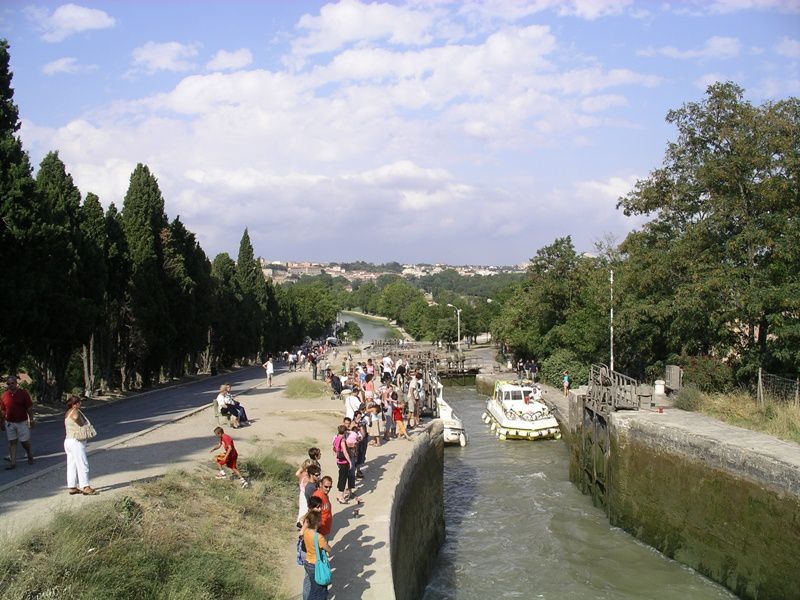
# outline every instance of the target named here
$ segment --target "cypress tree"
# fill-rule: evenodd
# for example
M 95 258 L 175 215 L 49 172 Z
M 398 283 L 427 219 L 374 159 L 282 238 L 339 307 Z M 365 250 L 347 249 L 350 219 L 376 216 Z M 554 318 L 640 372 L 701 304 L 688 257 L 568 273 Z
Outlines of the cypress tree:
M 169 316 L 163 270 L 163 234 L 167 227 L 167 220 L 164 210 L 164 201 L 156 179 L 151 173 L 148 167 L 139 163 L 133 172 L 123 205 L 122 220 L 130 260 L 131 272 L 128 301 L 128 313 L 132 327 L 128 344 L 126 361 L 141 377 L 143 385 L 149 385 L 167 358 L 167 350 L 174 341 L 175 331 Z
M 0 297 L 0 366 L 15 372 L 22 360 L 30 341 L 30 332 L 40 316 L 38 299 L 43 287 L 42 282 L 34 275 L 43 256 L 43 246 L 34 235 L 41 217 L 29 158 L 16 134 L 19 128 L 18 111 L 13 101 L 12 74 L 9 67 L 9 46 L 6 40 L 0 38 L 0 262 L 3 266 L 7 285 Z
M 108 277 L 105 255 L 105 249 L 107 242 L 107 235 L 105 217 L 98 197 L 92 193 L 88 193 L 79 212 L 80 233 L 82 237 L 80 273 L 80 281 L 82 293 L 86 302 L 87 326 L 90 332 L 88 339 L 82 340 L 81 352 L 82 356 L 85 394 L 92 397 L 95 387 L 95 341 L 101 318 Z
M 36 183 L 44 219 L 39 222 L 36 234 L 46 245 L 46 257 L 36 268 L 37 277 L 44 283 L 44 290 L 39 294 L 40 316 L 33 331 L 32 351 L 38 370 L 41 398 L 51 401 L 57 400 L 65 387 L 65 374 L 72 352 L 91 333 L 89 328 L 90 312 L 80 284 L 82 239 L 78 221 L 80 193 L 56 152 L 50 152 L 44 157 L 36 177 Z

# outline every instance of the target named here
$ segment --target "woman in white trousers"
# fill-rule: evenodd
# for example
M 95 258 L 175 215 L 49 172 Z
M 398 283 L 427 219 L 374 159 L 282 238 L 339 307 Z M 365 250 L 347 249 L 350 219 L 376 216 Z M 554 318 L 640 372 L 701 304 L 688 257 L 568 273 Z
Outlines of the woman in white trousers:
M 81 398 L 73 394 L 67 401 L 67 411 L 65 417 L 65 433 L 64 448 L 67 458 L 67 483 L 68 493 L 72 495 L 78 494 L 93 495 L 97 493 L 89 484 L 89 469 L 86 451 L 86 441 L 82 439 L 81 430 L 86 421 L 80 410 Z

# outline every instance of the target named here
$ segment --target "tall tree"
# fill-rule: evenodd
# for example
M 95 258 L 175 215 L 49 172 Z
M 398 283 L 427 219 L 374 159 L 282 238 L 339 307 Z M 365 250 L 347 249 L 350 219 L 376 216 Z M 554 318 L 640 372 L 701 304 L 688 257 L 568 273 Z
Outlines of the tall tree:
M 37 236 L 38 225 L 42 219 L 29 158 L 17 134 L 19 127 L 18 111 L 13 99 L 14 92 L 11 84 L 13 76 L 9 66 L 9 45 L 5 39 L 0 39 L 0 262 L 4 269 L 4 277 L 8 284 L 4 294 L 0 294 L 0 366 L 15 371 L 19 366 L 26 352 L 32 329 L 36 324 L 41 314 L 37 299 L 44 288 L 44 282 L 32 275 L 40 262 L 44 260 L 45 244 L 41 236 Z
M 262 349 L 262 337 L 264 333 L 264 317 L 266 309 L 266 283 L 259 264 L 255 257 L 248 231 L 245 227 L 240 243 L 236 266 L 235 282 L 241 310 L 239 325 L 242 346 L 239 351 L 241 358 L 252 357 Z
M 39 234 L 47 243 L 47 257 L 36 269 L 36 276 L 46 284 L 37 301 L 42 309 L 33 334 L 31 349 L 37 366 L 40 397 L 48 401 L 57 400 L 64 388 L 66 370 L 73 351 L 90 336 L 91 307 L 80 284 L 81 276 L 81 249 L 84 244 L 79 225 L 80 193 L 56 152 L 50 152 L 43 159 L 36 177 L 36 185 L 45 218 L 39 225 Z
M 148 167 L 140 163 L 133 171 L 123 205 L 122 220 L 130 259 L 131 275 L 129 294 L 131 337 L 129 343 L 127 361 L 138 373 L 144 385 L 148 385 L 166 360 L 169 348 L 175 340 L 174 323 L 168 319 L 169 312 L 165 290 L 165 278 L 163 272 L 163 260 L 164 256 L 162 234 L 167 227 L 167 220 L 164 210 L 164 201 L 156 179 L 151 173 Z
M 105 250 L 108 238 L 104 213 L 98 197 L 92 193 L 88 193 L 79 212 L 79 222 L 81 238 L 79 274 L 81 292 L 86 302 L 86 325 L 89 331 L 89 338 L 82 341 L 82 357 L 84 377 L 84 391 L 89 397 L 93 394 L 95 386 L 95 338 L 100 325 L 108 279 L 108 273 L 105 255 Z

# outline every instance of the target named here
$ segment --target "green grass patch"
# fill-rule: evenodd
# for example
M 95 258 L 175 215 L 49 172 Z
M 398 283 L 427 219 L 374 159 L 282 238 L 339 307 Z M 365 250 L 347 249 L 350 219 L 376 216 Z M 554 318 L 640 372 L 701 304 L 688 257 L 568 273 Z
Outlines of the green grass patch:
M 676 403 L 677 407 L 702 413 L 733 425 L 765 433 L 784 440 L 800 443 L 800 408 L 791 404 L 767 403 L 762 408 L 751 395 L 744 393 L 722 394 L 705 394 L 696 389 L 689 388 L 688 394 L 684 395 L 684 389 L 680 392 Z
M 251 488 L 242 490 L 231 480 L 215 481 L 212 469 L 190 475 L 183 471 L 172 472 L 153 482 L 133 487 L 128 495 L 93 503 L 83 510 L 59 513 L 49 525 L 32 531 L 14 541 L 6 542 L 0 561 L 0 587 L 4 600 L 85 599 L 128 600 L 147 599 L 210 600 L 218 598 L 281 599 L 281 562 L 294 538 L 290 526 L 296 506 L 296 484 L 291 466 L 271 455 L 246 460 L 242 466 L 251 479 Z
M 286 394 L 289 398 L 300 399 L 306 399 L 317 398 L 326 393 L 327 387 L 325 382 L 316 380 L 309 379 L 302 377 L 296 377 L 289 380 L 286 387 Z

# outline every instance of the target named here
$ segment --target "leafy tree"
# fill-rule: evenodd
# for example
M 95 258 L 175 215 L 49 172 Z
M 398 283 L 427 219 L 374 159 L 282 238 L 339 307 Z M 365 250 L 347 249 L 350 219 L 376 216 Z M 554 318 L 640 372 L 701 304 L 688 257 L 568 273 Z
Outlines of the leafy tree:
M 679 139 L 668 145 L 664 163 L 618 203 L 627 214 L 654 215 L 653 219 L 622 245 L 631 266 L 625 281 L 631 292 L 630 305 L 642 307 L 642 293 L 655 308 L 649 316 L 667 332 L 648 336 L 655 346 L 646 353 L 652 355 L 666 351 L 725 356 L 731 352 L 740 360 L 739 378 L 750 377 L 759 364 L 783 370 L 797 369 L 797 352 L 785 352 L 787 340 L 796 340 L 800 310 L 799 252 L 796 244 L 800 207 L 797 178 L 800 111 L 797 98 L 756 107 L 743 99 L 743 89 L 729 82 L 709 86 L 704 101 L 687 103 L 667 114 L 667 121 L 676 125 Z M 633 330 L 641 328 L 634 311 L 629 310 L 628 325 Z M 647 264 L 655 271 L 655 284 L 642 281 L 653 275 L 642 265 Z M 666 291 L 652 289 L 667 283 Z
M 337 332 L 337 336 L 341 339 L 345 339 L 351 341 L 357 341 L 363 338 L 363 332 L 358 324 L 354 321 L 346 321 L 341 329 Z

